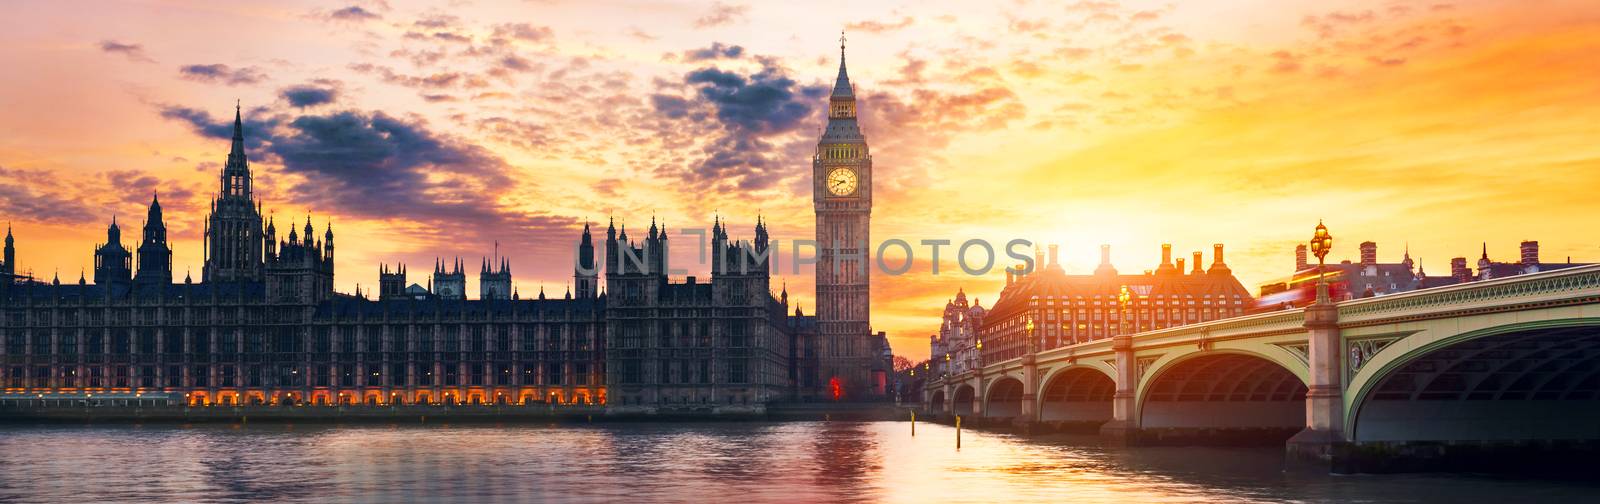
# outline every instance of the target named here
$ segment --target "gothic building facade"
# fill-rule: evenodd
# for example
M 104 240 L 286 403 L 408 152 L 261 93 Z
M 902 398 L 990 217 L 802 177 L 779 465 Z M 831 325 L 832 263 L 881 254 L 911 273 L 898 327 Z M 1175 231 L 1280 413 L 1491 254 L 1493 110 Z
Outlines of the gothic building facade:
M 509 259 L 485 260 L 480 273 L 480 297 L 467 300 L 463 262 L 437 262 L 428 288 L 406 284 L 406 265 L 381 265 L 377 299 L 334 291 L 335 238 L 331 224 L 316 230 L 310 218 L 280 239 L 273 219 L 262 220 L 260 202 L 253 196 L 240 110 L 236 110 L 232 145 L 206 225 L 204 268 L 199 282 L 189 276 L 175 284 L 161 203 L 153 197 L 137 252 L 124 244 L 115 220 L 94 252 L 93 284 L 81 276 L 75 284 L 37 281 L 17 273 L 14 240 L 8 229 L 0 285 L 0 394 L 165 394 L 193 405 L 288 404 L 597 404 L 617 413 L 749 413 L 762 411 L 767 403 L 797 397 L 799 348 L 810 348 L 816 319 L 788 312 L 787 291 L 772 295 L 770 237 L 759 219 L 750 241 L 732 241 L 724 221 L 716 220 L 712 240 L 715 263 L 709 281 L 668 279 L 666 230 L 653 224 L 640 243 L 608 225 L 603 261 L 604 293 L 594 241 L 586 224 L 574 260 L 574 290 L 556 298 L 523 299 L 512 287 Z
M 815 266 L 817 305 L 817 328 L 820 350 L 820 374 L 826 379 L 825 390 L 812 392 L 835 399 L 881 399 L 886 395 L 889 364 L 879 357 L 886 349 L 881 347 L 883 339 L 872 334 L 870 324 L 870 219 L 872 207 L 873 164 L 868 145 L 857 121 L 857 101 L 845 66 L 844 47 L 841 42 L 841 62 L 835 84 L 829 97 L 828 121 L 813 158 L 813 194 L 818 261 Z
M 605 302 L 607 383 L 611 408 L 619 411 L 756 412 L 766 403 L 782 399 L 791 391 L 791 346 L 786 291 L 776 300 L 770 292 L 770 239 L 764 224 L 758 221 L 751 241 L 730 242 L 728 231 L 720 221 L 714 222 L 711 237 L 711 280 L 703 282 L 691 275 L 682 282 L 670 281 L 667 272 L 669 241 L 666 230 L 653 223 L 639 244 L 629 239 L 624 229 L 608 224 L 606 240 Z

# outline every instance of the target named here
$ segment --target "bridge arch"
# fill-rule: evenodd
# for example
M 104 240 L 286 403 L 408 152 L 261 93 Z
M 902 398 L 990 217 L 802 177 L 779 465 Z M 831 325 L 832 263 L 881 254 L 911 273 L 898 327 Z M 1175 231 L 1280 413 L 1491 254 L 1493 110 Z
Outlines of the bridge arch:
M 983 409 L 984 417 L 1003 418 L 1013 418 L 1021 415 L 1024 387 L 1023 382 L 1015 376 L 1007 375 L 998 378 L 989 384 L 983 398 L 985 402 Z
M 1039 420 L 1045 422 L 1060 422 L 1095 428 L 1113 418 L 1112 399 L 1116 388 L 1114 377 L 1101 368 L 1085 365 L 1071 365 L 1051 371 L 1045 378 L 1039 389 Z
M 1292 367 L 1269 355 L 1251 351 L 1229 349 L 1190 353 L 1161 362 L 1141 380 L 1138 397 L 1139 427 L 1148 431 L 1180 431 L 1212 434 L 1236 429 L 1241 441 L 1256 442 L 1283 441 L 1305 426 L 1305 397 L 1307 390 L 1305 379 Z
M 944 411 L 945 404 L 948 400 L 943 389 L 937 389 L 932 392 L 929 402 L 930 411 L 937 412 Z
M 1581 317 L 1534 320 L 1540 314 L 1525 314 L 1524 321 L 1462 331 L 1426 327 L 1378 350 L 1354 372 L 1346 396 L 1346 433 L 1355 442 L 1454 441 L 1600 440 L 1600 318 Z M 1352 362 L 1361 354 L 1353 352 L 1345 357 Z
M 975 410 L 976 393 L 974 387 L 969 384 L 963 383 L 957 385 L 952 395 L 952 413 L 958 415 L 971 415 Z

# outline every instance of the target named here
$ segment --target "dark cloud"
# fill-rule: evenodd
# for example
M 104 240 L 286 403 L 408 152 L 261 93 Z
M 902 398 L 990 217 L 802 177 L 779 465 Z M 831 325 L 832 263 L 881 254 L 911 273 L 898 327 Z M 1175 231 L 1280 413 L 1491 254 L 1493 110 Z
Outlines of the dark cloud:
M 456 245 L 494 240 L 526 249 L 530 253 L 561 257 L 571 252 L 564 245 L 575 236 L 575 219 L 507 207 L 501 200 L 531 186 L 518 184 L 508 163 L 481 146 L 432 131 L 421 121 L 392 117 L 380 112 L 347 111 L 291 116 L 258 110 L 245 114 L 245 137 L 258 179 L 279 179 L 286 194 L 264 195 L 269 199 L 284 197 L 317 210 L 360 219 L 373 219 L 407 224 L 418 230 L 413 238 L 427 243 Z M 205 138 L 230 139 L 232 120 L 218 120 L 202 110 L 165 105 L 158 110 L 163 117 L 184 122 Z M 154 182 L 133 172 L 116 173 L 116 184 L 137 187 L 138 197 L 147 199 Z M 204 171 L 216 171 L 218 165 L 208 162 L 195 168 Z M 190 189 L 177 188 L 172 197 L 177 198 Z M 167 201 L 168 186 L 162 186 L 163 204 Z M 0 181 L 0 198 L 4 198 L 5 186 Z
M 345 111 L 322 116 L 308 115 L 298 117 L 285 124 L 289 133 L 276 136 L 267 150 L 281 160 L 286 172 L 305 176 L 307 180 L 296 191 L 319 203 L 373 216 L 395 215 L 408 210 L 440 206 L 442 201 L 459 200 L 443 193 L 480 187 L 497 188 L 510 185 L 505 163 L 485 149 L 433 133 L 420 123 L 410 122 L 380 113 L 367 114 Z
M 141 171 L 133 170 L 114 170 L 104 173 L 104 177 L 109 186 L 117 188 L 114 194 L 126 205 L 137 207 L 147 207 L 153 195 L 159 194 L 164 208 L 170 214 L 181 214 L 191 209 L 191 203 L 197 194 L 194 188 L 172 181 L 165 181 Z
M 678 96 L 662 95 L 658 94 L 651 97 L 651 102 L 656 112 L 665 116 L 671 119 L 681 119 L 688 114 L 690 105 L 689 100 Z
M 677 138 L 687 135 L 710 137 L 702 145 L 701 157 L 684 165 L 664 165 L 657 171 L 695 183 L 730 185 L 740 189 L 761 189 L 771 187 L 786 177 L 794 175 L 790 160 L 804 156 L 803 148 L 807 140 L 796 134 L 807 119 L 813 118 L 827 90 L 823 85 L 799 85 L 781 69 L 768 63 L 760 71 L 746 75 L 709 66 L 684 75 L 683 82 L 693 93 L 687 96 L 660 93 L 650 96 L 650 106 L 663 122 L 659 127 L 664 143 L 696 142 L 691 138 Z
M 40 170 L 10 169 L 0 165 L 0 212 L 15 219 L 54 224 L 82 224 L 92 222 L 96 218 L 95 213 L 83 199 L 67 194 L 63 189 L 63 184 L 54 173 Z
M 345 21 L 355 21 L 359 22 L 364 21 L 381 19 L 381 15 L 359 6 L 354 5 L 332 11 L 327 15 L 331 19 Z
M 743 20 L 747 15 L 750 8 L 746 5 L 730 5 L 719 2 L 715 2 L 712 6 L 710 12 L 694 21 L 694 26 L 698 28 L 708 28 L 726 25 Z
M 719 59 L 736 59 L 744 56 L 744 48 L 737 45 L 726 45 L 720 42 L 714 42 L 711 46 L 704 48 L 686 51 L 682 54 L 682 59 L 687 62 L 694 62 Z
M 436 31 L 431 33 L 414 31 L 408 31 L 403 36 L 404 39 L 421 41 L 436 40 L 456 43 L 471 44 L 471 38 L 467 36 L 447 31 Z
M 509 165 L 492 152 L 478 145 L 431 131 L 424 123 L 392 117 L 380 112 L 366 113 L 347 111 L 323 115 L 302 115 L 287 123 L 284 131 L 274 137 L 266 150 L 282 163 L 284 172 L 304 178 L 289 189 L 297 201 L 360 218 L 384 220 L 401 219 L 429 224 L 444 239 L 482 239 L 500 232 L 503 240 L 552 254 L 565 252 L 565 240 L 571 240 L 575 219 L 505 208 L 498 200 L 518 190 Z
M 502 57 L 499 61 L 500 67 L 510 71 L 521 72 L 528 72 L 536 70 L 539 67 L 529 60 L 513 54 L 509 54 Z
M 302 108 L 312 107 L 332 103 L 338 98 L 339 90 L 336 85 L 331 85 L 331 80 L 320 83 L 296 85 L 285 88 L 280 91 L 280 96 L 287 100 L 291 106 Z
M 228 85 L 255 84 L 266 80 L 267 76 L 255 67 L 234 68 L 224 64 L 200 64 L 196 65 L 187 65 L 180 68 L 180 74 L 184 79 L 210 83 L 220 83 Z
M 228 140 L 232 137 L 233 122 L 231 118 L 215 119 L 208 113 L 198 109 L 173 105 L 162 105 L 158 110 L 163 118 L 178 120 L 187 123 L 197 133 L 208 138 Z M 279 122 L 277 118 L 267 115 L 263 109 L 255 109 L 242 116 L 246 147 L 254 149 L 261 146 L 268 138 L 268 134 L 277 127 Z
M 152 63 L 156 61 L 145 54 L 142 44 L 130 43 L 123 43 L 112 40 L 104 40 L 100 42 L 100 48 L 103 52 L 115 54 L 120 54 L 135 62 Z
M 823 85 L 800 86 L 780 69 L 769 66 L 748 77 L 710 67 L 697 70 L 686 75 L 685 82 L 697 88 L 699 97 L 712 105 L 716 111 L 716 117 L 733 130 L 759 135 L 768 135 L 790 131 L 799 126 L 801 120 L 812 114 L 818 102 L 828 92 Z

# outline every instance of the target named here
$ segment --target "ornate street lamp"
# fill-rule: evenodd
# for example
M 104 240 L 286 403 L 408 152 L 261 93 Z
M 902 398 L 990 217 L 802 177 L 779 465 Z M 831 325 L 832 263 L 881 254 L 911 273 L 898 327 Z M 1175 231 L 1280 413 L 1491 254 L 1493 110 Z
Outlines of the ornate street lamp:
M 1118 300 L 1120 308 L 1119 323 L 1119 334 L 1126 334 L 1127 328 L 1128 307 L 1131 300 L 1131 294 L 1127 285 L 1122 285 L 1118 296 Z
M 1031 315 L 1026 319 L 1025 326 L 1025 330 L 1027 334 L 1027 351 L 1030 355 L 1036 353 L 1036 346 L 1034 338 L 1035 325 Z
M 1329 303 L 1329 295 L 1324 273 L 1325 263 L 1325 258 L 1333 246 L 1333 238 L 1323 223 L 1319 219 L 1319 223 L 1309 244 L 1311 250 L 1318 260 L 1318 270 L 1317 303 Z

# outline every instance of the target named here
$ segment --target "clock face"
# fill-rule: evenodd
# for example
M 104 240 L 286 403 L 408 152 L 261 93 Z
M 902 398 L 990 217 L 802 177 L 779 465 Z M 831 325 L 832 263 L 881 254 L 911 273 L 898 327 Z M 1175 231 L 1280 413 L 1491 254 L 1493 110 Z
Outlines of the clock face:
M 836 168 L 829 172 L 826 179 L 827 188 L 830 193 L 837 196 L 845 196 L 853 194 L 856 190 L 857 186 L 857 178 L 855 172 L 848 168 Z

